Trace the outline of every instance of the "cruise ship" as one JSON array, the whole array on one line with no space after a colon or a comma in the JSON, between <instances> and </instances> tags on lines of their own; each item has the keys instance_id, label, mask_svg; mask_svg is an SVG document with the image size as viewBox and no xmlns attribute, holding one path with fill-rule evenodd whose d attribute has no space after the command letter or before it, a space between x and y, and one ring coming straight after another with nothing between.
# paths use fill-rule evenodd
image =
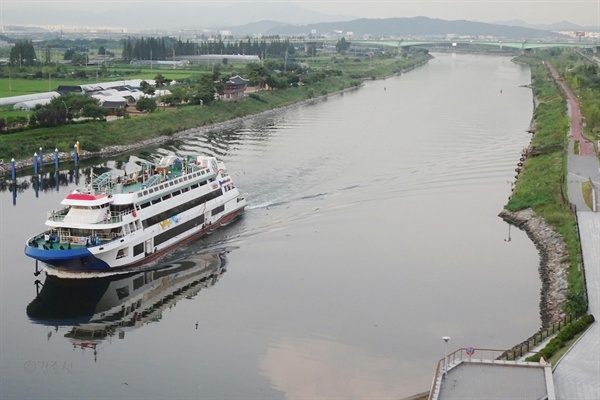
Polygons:
<instances>
[{"instance_id":1,"label":"cruise ship","mask_svg":"<svg viewBox=\"0 0 600 400\"><path fill-rule=\"evenodd\" d=\"M232 221L245 210L246 202L233 182L223 162L211 156L185 156L167 155L155 164L143 162L135 172L115 170L96 176L92 173L87 183L68 194L61 204L65 207L60 210L49 212L45 223L47 229L26 240L25 254L43 263L48 273L83 273L96 272L125 272L140 265L151 262L180 245L199 237Z\"/></svg>"}]
</instances>

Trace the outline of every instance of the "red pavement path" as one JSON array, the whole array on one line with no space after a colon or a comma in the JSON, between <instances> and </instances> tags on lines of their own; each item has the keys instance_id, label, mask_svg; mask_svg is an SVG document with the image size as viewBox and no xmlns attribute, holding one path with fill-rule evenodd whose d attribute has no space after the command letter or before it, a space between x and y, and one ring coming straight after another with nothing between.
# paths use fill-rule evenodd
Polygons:
<instances>
[{"instance_id":1,"label":"red pavement path","mask_svg":"<svg viewBox=\"0 0 600 400\"><path fill-rule=\"evenodd\" d=\"M548 67L555 81L556 81L567 96L571 112L571 125L570 123L571 138L575 141L579 142L580 146L579 154L583 156L596 156L594 144L583 137L582 132L581 115L579 105L574 95L566 83L562 79L554 67L546 61L545 63Z\"/></svg>"}]
</instances>

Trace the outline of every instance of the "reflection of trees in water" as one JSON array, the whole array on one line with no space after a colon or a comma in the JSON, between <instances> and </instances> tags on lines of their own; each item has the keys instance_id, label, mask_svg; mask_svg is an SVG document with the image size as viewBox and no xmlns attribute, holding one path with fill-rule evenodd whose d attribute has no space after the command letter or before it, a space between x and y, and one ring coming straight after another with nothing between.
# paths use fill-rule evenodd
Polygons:
<instances>
[{"instance_id":1,"label":"reflection of trees in water","mask_svg":"<svg viewBox=\"0 0 600 400\"><path fill-rule=\"evenodd\" d=\"M4 192L5 191L13 191L13 189L16 185L16 190L19 194L23 192L31 186L31 182L25 180L20 182L18 180L15 185L12 182L8 181L0 181L0 191Z\"/></svg>"},{"instance_id":2,"label":"reflection of trees in water","mask_svg":"<svg viewBox=\"0 0 600 400\"><path fill-rule=\"evenodd\" d=\"M260 120L243 121L227 130L206 132L180 139L168 141L158 146L141 149L108 158L92 158L81 161L77 174L79 180L78 185L90 182L90 172L97 176L109 170L122 170L127 166L128 173L131 163L138 164L142 160L153 162L158 162L163 155L197 153L223 158L233 150L254 142L268 140L276 124L274 118ZM16 188L17 193L21 193L30 188L36 190L44 192L51 191L75 183L75 172L72 162L60 160L62 169L55 171L53 163L47 163L37 176L33 174L33 168L25 170L26 175L17 178ZM0 169L0 191L13 191L13 186L10 169ZM40 186L35 186L38 181ZM58 184L56 179L58 173Z\"/></svg>"},{"instance_id":3,"label":"reflection of trees in water","mask_svg":"<svg viewBox=\"0 0 600 400\"><path fill-rule=\"evenodd\" d=\"M61 187L67 187L74 183L81 185L90 181L89 174L93 171L95 177L110 169L101 165L97 166L74 170L49 172L41 173L37 175L31 175L16 179L16 184L9 179L0 179L0 191L12 191L15 185L17 193L21 193L30 188L34 190L45 192L57 190ZM123 163L119 163L116 165L123 165Z\"/></svg>"}]
</instances>

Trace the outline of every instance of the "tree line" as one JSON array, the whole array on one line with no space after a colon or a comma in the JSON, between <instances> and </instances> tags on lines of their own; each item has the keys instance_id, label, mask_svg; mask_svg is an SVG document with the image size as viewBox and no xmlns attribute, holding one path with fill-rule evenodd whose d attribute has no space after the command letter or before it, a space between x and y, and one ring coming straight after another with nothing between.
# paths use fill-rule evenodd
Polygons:
<instances>
[{"instance_id":1,"label":"tree line","mask_svg":"<svg viewBox=\"0 0 600 400\"><path fill-rule=\"evenodd\" d=\"M136 59L141 60L168 60L175 56L198 55L215 54L236 55L240 54L247 55L256 55L262 58L275 57L281 57L295 53L295 47L287 40L275 40L269 41L263 40L259 41L250 39L237 41L203 41L199 43L195 42L176 40L172 38L155 38L153 37L147 38L142 37L138 39L127 38L123 44L122 57L125 61L129 62Z\"/></svg>"}]
</instances>

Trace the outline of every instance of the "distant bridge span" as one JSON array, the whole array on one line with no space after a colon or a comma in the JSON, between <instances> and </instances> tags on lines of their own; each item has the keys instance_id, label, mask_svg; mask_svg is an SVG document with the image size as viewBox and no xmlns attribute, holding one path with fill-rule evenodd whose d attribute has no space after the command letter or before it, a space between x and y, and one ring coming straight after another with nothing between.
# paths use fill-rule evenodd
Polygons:
<instances>
[{"instance_id":1,"label":"distant bridge span","mask_svg":"<svg viewBox=\"0 0 600 400\"><path fill-rule=\"evenodd\" d=\"M541 48L564 47L593 49L595 50L600 48L600 44L595 42L564 42L556 41L552 42L540 41L503 41L499 40L495 41L489 40L451 40L446 39L442 40L349 40L353 45L362 46L380 46L400 48L409 47L448 46L481 45L494 46L503 48L512 48L516 50L531 50Z\"/></svg>"}]
</instances>

